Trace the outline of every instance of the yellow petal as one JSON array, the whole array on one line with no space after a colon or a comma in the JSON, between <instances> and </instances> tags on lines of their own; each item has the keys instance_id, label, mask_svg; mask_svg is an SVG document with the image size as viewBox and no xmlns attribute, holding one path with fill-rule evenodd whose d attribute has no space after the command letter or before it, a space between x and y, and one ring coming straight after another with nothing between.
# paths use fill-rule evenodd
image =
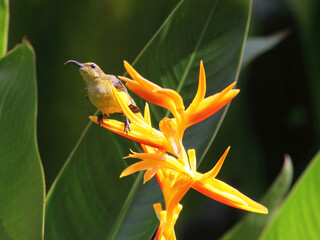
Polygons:
<instances>
[{"instance_id":1,"label":"yellow petal","mask_svg":"<svg viewBox=\"0 0 320 240\"><path fill-rule=\"evenodd\" d=\"M153 167L150 162L141 161L136 163L135 163L126 168L122 173L121 172L120 178L127 176L136 172L145 170Z\"/></svg>"},{"instance_id":2,"label":"yellow petal","mask_svg":"<svg viewBox=\"0 0 320 240\"><path fill-rule=\"evenodd\" d=\"M176 221L183 207L181 204L178 204L176 208L175 209L175 213L174 218L175 216L174 220Z\"/></svg>"},{"instance_id":3,"label":"yellow petal","mask_svg":"<svg viewBox=\"0 0 320 240\"><path fill-rule=\"evenodd\" d=\"M123 158L126 159L131 158L144 159L161 160L166 161L168 159L172 161L173 161L176 159L168 155L164 152L158 153L137 153L133 152L133 153L126 157Z\"/></svg>"},{"instance_id":4,"label":"yellow petal","mask_svg":"<svg viewBox=\"0 0 320 240\"><path fill-rule=\"evenodd\" d=\"M142 77L128 62L124 61L124 66L126 69L128 73L140 86L144 88L148 88L150 90L157 89L161 89L161 87ZM125 79L124 81L126 81Z\"/></svg>"},{"instance_id":5,"label":"yellow petal","mask_svg":"<svg viewBox=\"0 0 320 240\"><path fill-rule=\"evenodd\" d=\"M155 168L151 169L147 169L144 175L144 177L143 184L144 184L151 179L152 179L159 169L158 168Z\"/></svg>"},{"instance_id":6,"label":"yellow petal","mask_svg":"<svg viewBox=\"0 0 320 240\"><path fill-rule=\"evenodd\" d=\"M154 92L154 90L161 89L158 85L157 89L150 85L140 84L137 82L130 80L133 82L129 82L123 77L118 77L122 80L127 82L126 85L128 89L129 89L137 95L145 100L161 107L163 107L169 109L174 109L174 103L171 98L165 97L161 94Z\"/></svg>"},{"instance_id":7,"label":"yellow petal","mask_svg":"<svg viewBox=\"0 0 320 240\"><path fill-rule=\"evenodd\" d=\"M168 212L177 210L176 209L176 208L181 200L191 187L194 182L195 181L191 181L193 180L189 181L180 186L179 190L175 192L173 197L170 202L170 205L166 208ZM181 206L182 208L182 205Z\"/></svg>"},{"instance_id":8,"label":"yellow petal","mask_svg":"<svg viewBox=\"0 0 320 240\"><path fill-rule=\"evenodd\" d=\"M243 194L236 189L223 182L215 178L210 181L204 181L198 180L193 184L192 188L213 199L227 205L244 210L259 213L266 214L268 213L268 209L262 205L256 202Z\"/></svg>"},{"instance_id":9,"label":"yellow petal","mask_svg":"<svg viewBox=\"0 0 320 240\"><path fill-rule=\"evenodd\" d=\"M186 128L203 120L209 117L215 113L227 104L238 94L240 90L236 89L232 89L235 84L236 83L233 83L221 92L206 98L202 100L202 102L194 109L190 109L188 108L185 113L184 126Z\"/></svg>"},{"instance_id":10,"label":"yellow petal","mask_svg":"<svg viewBox=\"0 0 320 240\"><path fill-rule=\"evenodd\" d=\"M130 124L130 129L132 130L127 133L124 130L124 123L113 119L103 119L103 120L100 124L100 126L105 128L117 134L122 136L139 143L160 149L170 149L170 145L165 138L161 132L151 128L142 128L133 124ZM91 116L88 118L97 124L98 124L97 116Z\"/></svg>"},{"instance_id":11,"label":"yellow petal","mask_svg":"<svg viewBox=\"0 0 320 240\"><path fill-rule=\"evenodd\" d=\"M189 175L190 173L186 167L179 162L176 158L168 155L169 154L163 153L136 153L132 154L128 155L130 156L125 157L125 159L130 158L136 158L141 159L146 162L150 162L151 166L150 168L166 168L174 170L174 171L183 173Z\"/></svg>"},{"instance_id":12,"label":"yellow petal","mask_svg":"<svg viewBox=\"0 0 320 240\"><path fill-rule=\"evenodd\" d=\"M228 153L230 149L230 146L229 146L219 160L215 166L208 172L202 175L202 179L205 180L211 180L211 179L216 177L216 176L219 172Z\"/></svg>"},{"instance_id":13,"label":"yellow petal","mask_svg":"<svg viewBox=\"0 0 320 240\"><path fill-rule=\"evenodd\" d=\"M149 106L147 102L146 101L144 112L144 120L151 128L151 119Z\"/></svg>"},{"instance_id":14,"label":"yellow petal","mask_svg":"<svg viewBox=\"0 0 320 240\"><path fill-rule=\"evenodd\" d=\"M161 190L163 191L164 187L164 183L165 179L164 180L163 170L166 170L164 169L159 169L156 175L155 176L156 179L158 183Z\"/></svg>"},{"instance_id":15,"label":"yellow petal","mask_svg":"<svg viewBox=\"0 0 320 240\"><path fill-rule=\"evenodd\" d=\"M120 178L127 176L136 172L153 168L165 168L172 169L172 170L184 172L184 169L180 167L179 169L177 166L178 165L173 164L170 162L165 161L148 159L148 160L139 161L139 162L133 164L128 167L121 173Z\"/></svg>"},{"instance_id":16,"label":"yellow petal","mask_svg":"<svg viewBox=\"0 0 320 240\"><path fill-rule=\"evenodd\" d=\"M183 165L188 167L190 172L190 166L188 161L188 157L177 130L176 128L177 126L175 119L172 119L165 117L160 121L159 126L159 128L170 145L173 151L172 153L176 156L177 156L177 160L181 162Z\"/></svg>"},{"instance_id":17,"label":"yellow petal","mask_svg":"<svg viewBox=\"0 0 320 240\"><path fill-rule=\"evenodd\" d=\"M190 173L187 168L180 163L177 159L164 153L135 153L133 154L128 155L130 156L125 157L125 159L130 158L138 158L142 160L142 161L133 164L126 168L122 173L120 177L123 177L139 171L150 169L161 168L170 169L176 172L179 172L184 174L189 175Z\"/></svg>"},{"instance_id":18,"label":"yellow petal","mask_svg":"<svg viewBox=\"0 0 320 240\"><path fill-rule=\"evenodd\" d=\"M162 89L154 90L153 92L157 94L163 95L165 97L171 98L174 103L175 109L177 109L179 113L180 112L184 111L184 106L182 97L175 91L171 89L163 88Z\"/></svg>"},{"instance_id":19,"label":"yellow petal","mask_svg":"<svg viewBox=\"0 0 320 240\"><path fill-rule=\"evenodd\" d=\"M176 113L176 108L184 110L183 101L181 97L178 93L171 89L163 88L152 82L142 77L130 64L125 61L124 65L126 69L129 74L134 80L124 77L119 76L120 79L126 82L126 86L133 92L142 98L156 105L169 109L177 117Z\"/></svg>"},{"instance_id":20,"label":"yellow petal","mask_svg":"<svg viewBox=\"0 0 320 240\"><path fill-rule=\"evenodd\" d=\"M161 204L162 203L157 203L153 205L153 207L157 216L157 217L160 221L160 214L163 210Z\"/></svg>"},{"instance_id":21,"label":"yellow petal","mask_svg":"<svg viewBox=\"0 0 320 240\"><path fill-rule=\"evenodd\" d=\"M117 102L118 102L123 113L130 121L136 125L138 125L142 127L151 127L144 122L142 118L136 117L138 116L134 114L128 106L128 104L127 103L123 101L123 99L120 94L118 90L116 90L116 88L112 86L112 90Z\"/></svg>"},{"instance_id":22,"label":"yellow petal","mask_svg":"<svg viewBox=\"0 0 320 240\"><path fill-rule=\"evenodd\" d=\"M186 152L188 153L190 168L192 172L195 172L196 170L196 154L194 149L190 149Z\"/></svg>"},{"instance_id":23,"label":"yellow petal","mask_svg":"<svg viewBox=\"0 0 320 240\"><path fill-rule=\"evenodd\" d=\"M209 105L213 105L215 106L214 108L211 106L207 108L212 109L220 109L235 97L240 91L239 89L232 89L232 87L237 83L235 82L226 88L226 89L219 93L208 97L204 99L203 100L201 103L201 107L204 108L206 108L209 103Z\"/></svg>"},{"instance_id":24,"label":"yellow petal","mask_svg":"<svg viewBox=\"0 0 320 240\"><path fill-rule=\"evenodd\" d=\"M189 107L188 106L189 111L193 111L192 110L197 108L197 107L201 102L204 99L206 91L206 79L205 72L203 64L203 62L201 59L200 66L199 78L198 89L196 95Z\"/></svg>"}]
</instances>

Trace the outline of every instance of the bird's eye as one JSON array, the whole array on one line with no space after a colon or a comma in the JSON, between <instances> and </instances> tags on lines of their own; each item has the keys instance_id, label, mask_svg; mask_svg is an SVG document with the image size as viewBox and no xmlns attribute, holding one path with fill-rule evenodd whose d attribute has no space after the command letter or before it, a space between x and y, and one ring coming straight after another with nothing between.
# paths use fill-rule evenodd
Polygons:
<instances>
[{"instance_id":1,"label":"bird's eye","mask_svg":"<svg viewBox=\"0 0 320 240\"><path fill-rule=\"evenodd\" d=\"M89 66L93 69L95 69L96 66L93 64L92 64Z\"/></svg>"}]
</instances>

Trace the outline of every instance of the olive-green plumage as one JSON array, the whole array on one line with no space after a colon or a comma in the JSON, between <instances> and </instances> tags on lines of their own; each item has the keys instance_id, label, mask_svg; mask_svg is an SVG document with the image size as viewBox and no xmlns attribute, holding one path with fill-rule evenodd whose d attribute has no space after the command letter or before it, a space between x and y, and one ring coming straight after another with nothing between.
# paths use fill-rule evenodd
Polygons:
<instances>
[{"instance_id":1,"label":"olive-green plumage","mask_svg":"<svg viewBox=\"0 0 320 240\"><path fill-rule=\"evenodd\" d=\"M139 108L135 104L133 100L128 93L126 88L120 80L115 76L106 74L101 70L99 66L94 63L90 62L86 63L80 63L73 60L69 60L64 64L71 63L79 67L80 73L86 85L86 90L87 96L91 103L105 114L108 115L112 113L123 113L113 94L111 86L114 86L121 95L123 101L125 101L131 110L132 112L136 113L140 112Z\"/></svg>"}]
</instances>

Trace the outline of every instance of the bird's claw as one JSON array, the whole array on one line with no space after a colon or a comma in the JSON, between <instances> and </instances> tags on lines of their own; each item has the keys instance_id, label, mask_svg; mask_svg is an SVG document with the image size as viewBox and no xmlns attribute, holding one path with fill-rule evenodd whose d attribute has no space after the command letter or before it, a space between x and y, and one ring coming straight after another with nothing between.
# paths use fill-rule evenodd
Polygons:
<instances>
[{"instance_id":1,"label":"bird's claw","mask_svg":"<svg viewBox=\"0 0 320 240\"><path fill-rule=\"evenodd\" d=\"M103 114L99 114L97 118L98 125L101 126L99 125L103 122L103 118L107 116L108 115Z\"/></svg>"},{"instance_id":2,"label":"bird's claw","mask_svg":"<svg viewBox=\"0 0 320 240\"><path fill-rule=\"evenodd\" d=\"M130 122L128 118L126 116L124 124L124 131L128 134L129 131L131 131L130 126ZM97 122L99 126L101 126L99 125L103 122L103 118L107 116L106 114L99 114L97 118Z\"/></svg>"},{"instance_id":3,"label":"bird's claw","mask_svg":"<svg viewBox=\"0 0 320 240\"><path fill-rule=\"evenodd\" d=\"M126 117L124 125L124 131L128 134L129 131L131 131L130 126L130 122L128 118Z\"/></svg>"}]
</instances>

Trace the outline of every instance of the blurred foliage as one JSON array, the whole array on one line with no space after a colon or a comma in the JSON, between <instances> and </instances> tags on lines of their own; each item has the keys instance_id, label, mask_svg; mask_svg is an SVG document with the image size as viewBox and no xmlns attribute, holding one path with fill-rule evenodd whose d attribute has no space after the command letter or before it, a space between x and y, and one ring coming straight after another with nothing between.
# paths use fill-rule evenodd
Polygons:
<instances>
[{"instance_id":1,"label":"blurred foliage","mask_svg":"<svg viewBox=\"0 0 320 240\"><path fill-rule=\"evenodd\" d=\"M314 0L307 0L302 2L298 0L285 0L288 6L292 13L299 36L301 40L301 44L303 49L304 63L307 73L309 81L308 86L310 94L311 104L314 111L312 111L312 116L314 120L314 126L316 133L317 141L320 141L320 97L318 93L318 89L320 88L320 71L319 67L320 61L320 44L319 46L320 38L319 28L320 20L320 1Z\"/></svg>"},{"instance_id":2,"label":"blurred foliage","mask_svg":"<svg viewBox=\"0 0 320 240\"><path fill-rule=\"evenodd\" d=\"M291 239L295 240L304 239L310 239L315 240L319 238L320 230L319 226L320 220L320 212L318 208L320 201L318 186L320 179L319 170L320 172L320 153L318 152L294 186L292 190L281 208L277 217L264 232L261 238L265 240L268 239L272 240L275 239Z\"/></svg>"}]
</instances>

